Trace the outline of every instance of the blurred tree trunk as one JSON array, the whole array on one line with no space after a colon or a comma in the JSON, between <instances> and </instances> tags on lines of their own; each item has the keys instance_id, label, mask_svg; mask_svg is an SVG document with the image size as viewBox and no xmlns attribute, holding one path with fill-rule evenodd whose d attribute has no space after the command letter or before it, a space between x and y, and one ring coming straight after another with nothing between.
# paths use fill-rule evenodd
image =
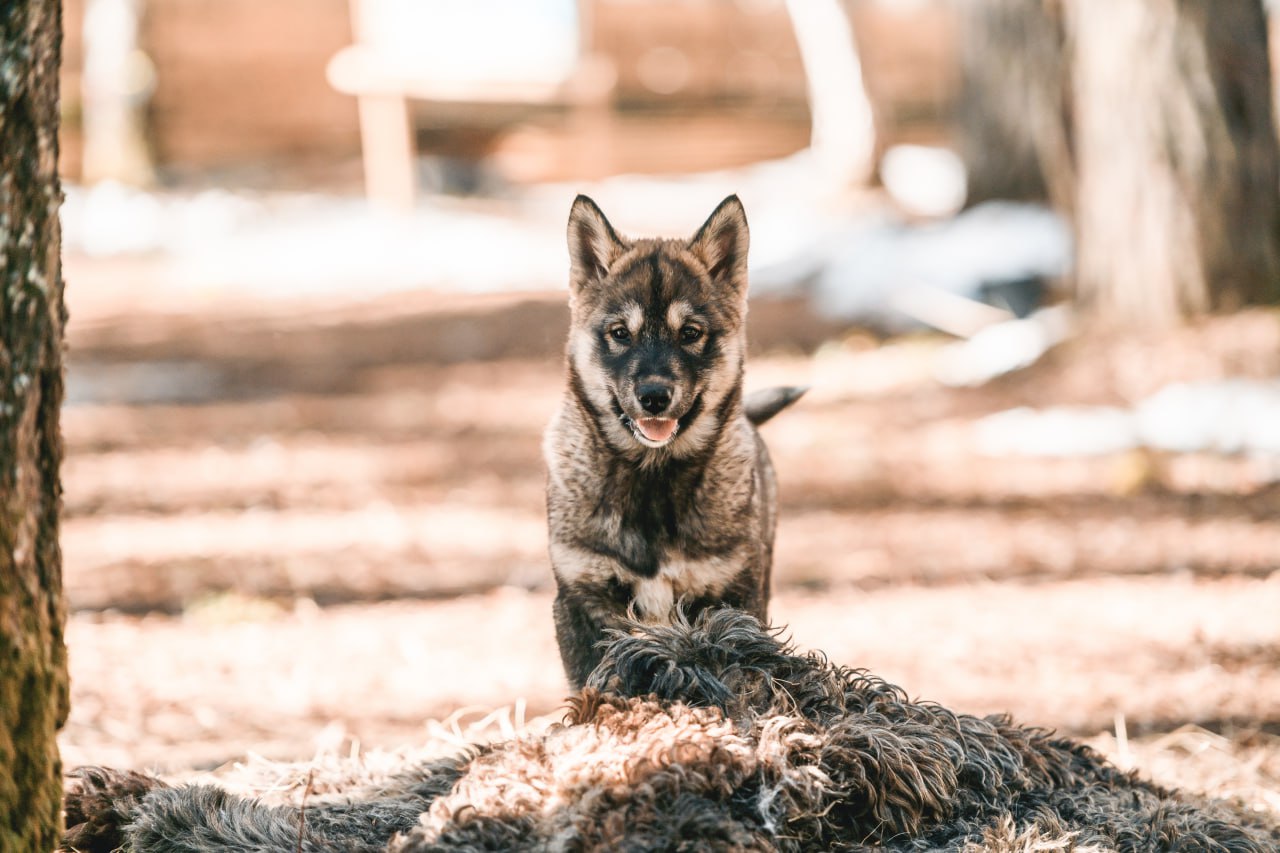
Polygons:
<instances>
[{"instance_id":1,"label":"blurred tree trunk","mask_svg":"<svg viewBox=\"0 0 1280 853\"><path fill-rule=\"evenodd\" d=\"M1081 299L1107 318L1126 323L1169 323L1188 315L1275 300L1280 293L1280 181L1271 95L1266 22L1261 0L1067 0L1067 23L1072 55L1077 186L1078 288Z\"/></svg>"},{"instance_id":2,"label":"blurred tree trunk","mask_svg":"<svg viewBox=\"0 0 1280 853\"><path fill-rule=\"evenodd\" d=\"M85 0L83 25L84 63L82 77L83 179L87 182L115 180L138 185L152 183L154 176L146 141L145 115L147 97L152 89L153 77L140 72L140 65L150 69L140 50L138 33L144 0Z\"/></svg>"},{"instance_id":3,"label":"blurred tree trunk","mask_svg":"<svg viewBox=\"0 0 1280 853\"><path fill-rule=\"evenodd\" d=\"M834 0L785 0L805 71L812 125L810 147L831 184L837 191L869 182L874 175L877 155L876 130L871 100L866 90L851 17L844 3Z\"/></svg>"},{"instance_id":4,"label":"blurred tree trunk","mask_svg":"<svg viewBox=\"0 0 1280 853\"><path fill-rule=\"evenodd\" d=\"M63 395L61 354L64 323L58 209L62 197L57 175L58 73L61 33L59 0L25 0L0 6L0 230L0 498L4 503L0 522L0 851L50 851L57 845L61 824L61 769L55 736L69 712L58 526L61 447L59 411Z\"/></svg>"},{"instance_id":5,"label":"blurred tree trunk","mask_svg":"<svg viewBox=\"0 0 1280 853\"><path fill-rule=\"evenodd\" d=\"M1071 211L1074 179L1070 157L1068 111L1068 69L1060 0L958 0L963 85L959 121L960 151L968 173L968 205L990 199L1049 200L1066 214Z\"/></svg>"}]
</instances>

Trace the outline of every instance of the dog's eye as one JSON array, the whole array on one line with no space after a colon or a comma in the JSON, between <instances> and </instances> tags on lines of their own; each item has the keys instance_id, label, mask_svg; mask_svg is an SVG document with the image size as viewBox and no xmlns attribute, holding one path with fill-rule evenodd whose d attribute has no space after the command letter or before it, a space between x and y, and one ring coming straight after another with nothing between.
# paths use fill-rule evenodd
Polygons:
<instances>
[{"instance_id":1,"label":"dog's eye","mask_svg":"<svg viewBox=\"0 0 1280 853\"><path fill-rule=\"evenodd\" d=\"M624 326L615 326L608 330L609 336L615 341L622 343L628 343L631 339L630 331Z\"/></svg>"},{"instance_id":2,"label":"dog's eye","mask_svg":"<svg viewBox=\"0 0 1280 853\"><path fill-rule=\"evenodd\" d=\"M699 340L704 334L702 329L696 326L690 325L685 325L680 332L680 338L681 342L686 344L693 343Z\"/></svg>"}]
</instances>

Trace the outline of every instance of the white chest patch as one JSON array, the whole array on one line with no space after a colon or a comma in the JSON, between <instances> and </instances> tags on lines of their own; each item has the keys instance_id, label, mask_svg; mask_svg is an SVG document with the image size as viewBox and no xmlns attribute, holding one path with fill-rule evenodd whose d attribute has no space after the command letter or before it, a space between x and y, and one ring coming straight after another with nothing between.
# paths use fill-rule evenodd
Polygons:
<instances>
[{"instance_id":1,"label":"white chest patch","mask_svg":"<svg viewBox=\"0 0 1280 853\"><path fill-rule=\"evenodd\" d=\"M634 602L637 614L644 622L670 624L676 606L682 598L706 595L718 595L742 568L739 559L712 558L701 560L681 560L663 564L656 577L634 580Z\"/></svg>"},{"instance_id":2,"label":"white chest patch","mask_svg":"<svg viewBox=\"0 0 1280 853\"><path fill-rule=\"evenodd\" d=\"M675 600L675 594L671 580L660 576L640 580L634 584L634 602L638 616L645 622L666 624L670 623Z\"/></svg>"}]
</instances>

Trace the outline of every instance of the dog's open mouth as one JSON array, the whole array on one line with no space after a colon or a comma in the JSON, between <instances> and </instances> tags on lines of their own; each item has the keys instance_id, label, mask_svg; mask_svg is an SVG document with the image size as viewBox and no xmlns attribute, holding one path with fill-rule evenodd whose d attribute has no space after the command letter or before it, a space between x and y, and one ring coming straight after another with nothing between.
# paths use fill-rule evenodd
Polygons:
<instances>
[{"instance_id":1,"label":"dog's open mouth","mask_svg":"<svg viewBox=\"0 0 1280 853\"><path fill-rule=\"evenodd\" d=\"M664 444L674 437L678 429L678 420L671 418L641 418L633 421L633 426L638 435L654 444Z\"/></svg>"},{"instance_id":2,"label":"dog's open mouth","mask_svg":"<svg viewBox=\"0 0 1280 853\"><path fill-rule=\"evenodd\" d=\"M701 395L694 397L693 404L678 418L665 417L651 418L634 418L625 413L615 397L614 404L615 413L624 426L630 430L636 439L644 446L655 449L665 447L672 442L683 427L687 427L698 415L701 410Z\"/></svg>"},{"instance_id":3,"label":"dog's open mouth","mask_svg":"<svg viewBox=\"0 0 1280 853\"><path fill-rule=\"evenodd\" d=\"M666 446L675 436L679 429L680 424L679 420L671 418L632 418L619 410L618 415L623 424L629 429L640 443L651 448L658 448Z\"/></svg>"}]
</instances>

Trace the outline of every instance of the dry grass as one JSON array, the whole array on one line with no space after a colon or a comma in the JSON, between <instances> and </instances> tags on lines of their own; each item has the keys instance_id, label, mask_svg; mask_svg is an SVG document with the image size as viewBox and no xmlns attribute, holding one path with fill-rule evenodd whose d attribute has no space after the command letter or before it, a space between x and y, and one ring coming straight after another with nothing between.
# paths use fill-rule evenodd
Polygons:
<instances>
[{"instance_id":1,"label":"dry grass","mask_svg":"<svg viewBox=\"0 0 1280 853\"><path fill-rule=\"evenodd\" d=\"M326 796L357 788L374 788L407 767L461 752L472 746L543 734L564 719L562 712L526 717L526 704L518 702L511 705L489 708L472 707L459 709L445 718L424 721L422 737L413 743L389 748L362 749L358 742L345 737L336 729L332 730L330 741L320 747L310 759L299 761L276 761L254 753L204 773L180 773L173 776L188 781L214 781L230 790L262 797L271 802L300 804L307 796Z\"/></svg>"},{"instance_id":2,"label":"dry grass","mask_svg":"<svg viewBox=\"0 0 1280 853\"><path fill-rule=\"evenodd\" d=\"M69 625L74 710L62 741L69 762L174 768L216 765L252 749L275 758L312 754L332 725L369 747L421 740L423 720L469 706L498 707L524 696L530 715L552 712L567 694L555 646L548 595L509 589L445 601L280 609L270 602L239 598L212 599L182 617L76 614ZM1190 721L1220 727L1245 721L1275 726L1279 706L1280 582L1242 579L1199 581L1184 577L1066 581L1042 584L984 584L835 593L780 592L774 614L804 647L822 648L837 661L868 667L917 694L975 714L1008 710L1025 720L1087 735L1110 727L1116 713L1126 714L1131 732L1166 731Z\"/></svg>"},{"instance_id":3,"label":"dry grass","mask_svg":"<svg viewBox=\"0 0 1280 853\"><path fill-rule=\"evenodd\" d=\"M1256 731L1232 731L1229 736L1215 733L1193 725L1184 726L1163 735L1131 739L1123 736L1125 725L1118 720L1117 730L1091 738L1087 741L1120 767L1136 770L1160 784L1199 792L1214 798L1235 801L1260 814L1280 818L1280 736Z\"/></svg>"},{"instance_id":4,"label":"dry grass","mask_svg":"<svg viewBox=\"0 0 1280 853\"><path fill-rule=\"evenodd\" d=\"M66 409L66 579L73 703L62 746L66 764L95 763L189 774L199 767L281 797L324 796L341 778L374 779L406 760L548 724L566 694L550 622L539 436L560 388L560 296L528 304L512 298L370 305L253 307L261 316L156 317L131 300L73 313L72 362L112 370L168 360L194 361L221 377L223 396L197 405L80 404ZM1280 792L1280 572L1280 488L1254 459L1125 453L1085 460L993 459L979 452L972 425L986 414L1019 405L1127 404L1173 380L1276 375L1280 329L1275 312L1254 311L1172 333L1082 339L1031 371L976 390L943 389L930 378L936 341L912 339L883 346L856 336L809 356L779 354L751 361L750 384L815 383L807 400L765 429L783 485L775 615L798 641L964 712L1012 711L1019 719L1090 737L1117 760L1171 783L1276 811ZM815 333L808 319L753 305L753 339L781 341ZM457 329L484 345L484 360L449 364ZM1013 838L1000 843L1029 852L1055 840ZM1130 730L1123 746L1110 734L1119 713Z\"/></svg>"},{"instance_id":5,"label":"dry grass","mask_svg":"<svg viewBox=\"0 0 1280 853\"><path fill-rule=\"evenodd\" d=\"M182 773L173 778L194 782L214 782L236 793L258 797L267 802L300 805L317 802L355 789L374 790L408 767L462 751L469 746L543 734L563 718L559 713L526 719L523 703L490 709L461 709L445 719L427 722L425 738L417 744L390 749L361 750L355 742L336 740L305 761L280 762L253 755L204 774ZM1190 725L1164 735L1134 739L1125 738L1123 723L1119 721L1118 733L1097 735L1087 741L1122 768L1133 769L1163 785L1236 802L1261 816L1280 821L1280 737L1256 733L1231 739ZM1042 836L1035 828L1019 831L1008 821L993 828L981 844L965 848L967 853L1106 853L1102 849L1075 844L1072 836Z\"/></svg>"}]
</instances>

